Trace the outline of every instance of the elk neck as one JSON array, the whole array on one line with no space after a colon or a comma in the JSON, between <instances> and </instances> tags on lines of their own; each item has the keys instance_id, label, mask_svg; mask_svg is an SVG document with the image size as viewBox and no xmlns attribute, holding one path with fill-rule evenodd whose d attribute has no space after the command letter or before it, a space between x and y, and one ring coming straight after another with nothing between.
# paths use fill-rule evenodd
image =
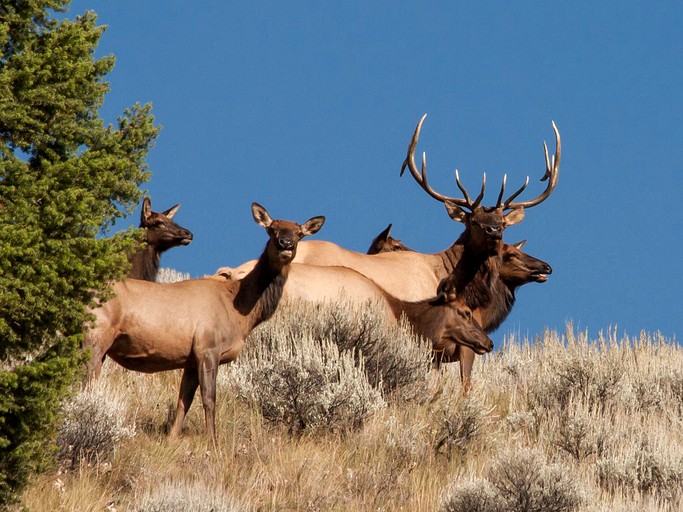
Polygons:
<instances>
[{"instance_id":1,"label":"elk neck","mask_svg":"<svg viewBox=\"0 0 683 512\"><path fill-rule=\"evenodd\" d=\"M131 264L131 268L127 277L137 279L149 281L155 281L160 267L160 251L150 244L146 244L145 247L130 255L128 259Z\"/></svg>"},{"instance_id":2,"label":"elk neck","mask_svg":"<svg viewBox=\"0 0 683 512\"><path fill-rule=\"evenodd\" d=\"M515 293L516 286L512 287L508 285L498 275L491 281L490 301L484 308L480 309L483 330L487 333L491 333L497 329L509 314L515 302Z\"/></svg>"},{"instance_id":3,"label":"elk neck","mask_svg":"<svg viewBox=\"0 0 683 512\"><path fill-rule=\"evenodd\" d=\"M270 318L274 313L281 299L290 268L289 264L283 264L279 261L273 261L277 257L270 257L268 246L257 262L253 270L246 275L239 283L239 289L233 303L236 310L242 315L249 318L251 328Z\"/></svg>"},{"instance_id":4,"label":"elk neck","mask_svg":"<svg viewBox=\"0 0 683 512\"><path fill-rule=\"evenodd\" d=\"M466 305L472 310L489 306L494 300L494 296L497 292L497 283L500 282L499 269L503 245L501 241L493 251L472 250L467 242L466 231L460 238L449 250L443 251L451 257L447 260L451 263L456 259L452 256L460 255L455 263L450 275L458 296L463 298Z\"/></svg>"}]
</instances>

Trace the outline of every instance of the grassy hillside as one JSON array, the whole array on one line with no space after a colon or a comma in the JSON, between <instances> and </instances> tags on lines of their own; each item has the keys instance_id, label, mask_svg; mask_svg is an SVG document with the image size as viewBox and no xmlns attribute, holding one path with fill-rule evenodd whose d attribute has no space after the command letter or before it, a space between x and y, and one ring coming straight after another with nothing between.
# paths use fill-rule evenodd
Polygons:
<instances>
[{"instance_id":1,"label":"grassy hillside","mask_svg":"<svg viewBox=\"0 0 683 512\"><path fill-rule=\"evenodd\" d=\"M593 339L568 327L566 334L547 332L538 340L509 340L497 352L476 361L472 392L462 395L457 364L431 371L428 348L403 331L381 325L369 310L352 319L341 307L318 308L300 306L287 308L255 332L238 362L221 368L217 404L218 443L215 449L206 438L201 401L198 395L187 419L185 436L176 442L164 437L175 407L180 371L151 375L128 372L108 361L99 382L66 405L59 455L60 465L35 480L24 496L24 503L31 511L174 510L467 511L671 511L683 508L683 351L675 343L647 333L632 339L609 333Z\"/></svg>"}]
</instances>

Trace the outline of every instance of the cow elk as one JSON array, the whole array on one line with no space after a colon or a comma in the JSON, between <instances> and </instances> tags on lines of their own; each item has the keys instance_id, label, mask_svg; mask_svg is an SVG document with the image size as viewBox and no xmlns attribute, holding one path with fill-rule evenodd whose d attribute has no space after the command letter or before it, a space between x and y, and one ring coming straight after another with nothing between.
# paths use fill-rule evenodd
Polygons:
<instances>
[{"instance_id":1,"label":"cow elk","mask_svg":"<svg viewBox=\"0 0 683 512\"><path fill-rule=\"evenodd\" d=\"M400 240L393 238L390 234L392 228L392 224L390 224L378 235L373 239L367 253L369 255L377 254L396 251L410 251L411 249L404 245Z\"/></svg>"},{"instance_id":2,"label":"cow elk","mask_svg":"<svg viewBox=\"0 0 683 512\"><path fill-rule=\"evenodd\" d=\"M131 267L127 277L149 281L155 281L159 270L161 254L169 249L177 246L190 244L193 238L193 234L173 221L173 217L180 207L179 203L161 213L152 211L150 198L145 197L142 204L140 226L144 231L144 237L145 247L129 256Z\"/></svg>"},{"instance_id":3,"label":"cow elk","mask_svg":"<svg viewBox=\"0 0 683 512\"><path fill-rule=\"evenodd\" d=\"M289 271L289 265L295 256L299 240L318 231L324 223L324 217L314 217L302 225L282 220L272 220L265 208L253 202L252 213L255 221L266 229L269 238L264 251L252 271L240 281L197 279L165 284L128 279L115 283L113 298L94 311L96 319L93 327L85 332L84 346L91 350L88 368L91 375L96 372L105 353L126 369L147 373L183 369L175 420L170 433L173 438L181 434L184 418L199 386L205 414L206 427L211 437L215 441L215 418L216 376L219 365L234 360L242 350L245 338L256 326L270 317L278 306Z\"/></svg>"}]
</instances>

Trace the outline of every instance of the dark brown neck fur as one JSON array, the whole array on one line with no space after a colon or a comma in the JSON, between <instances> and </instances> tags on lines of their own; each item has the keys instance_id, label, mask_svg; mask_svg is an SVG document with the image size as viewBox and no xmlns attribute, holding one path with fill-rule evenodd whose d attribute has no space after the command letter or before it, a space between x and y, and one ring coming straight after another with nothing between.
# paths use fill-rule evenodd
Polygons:
<instances>
[{"instance_id":1,"label":"dark brown neck fur","mask_svg":"<svg viewBox=\"0 0 683 512\"><path fill-rule=\"evenodd\" d=\"M515 296L514 292L517 286L511 287L507 285L497 276L491 283L490 301L488 305L480 310L483 328L486 333L490 333L497 329L509 314L515 302Z\"/></svg>"},{"instance_id":2,"label":"dark brown neck fur","mask_svg":"<svg viewBox=\"0 0 683 512\"><path fill-rule=\"evenodd\" d=\"M282 297L284 287L289 271L290 265L272 264L269 257L267 244L266 249L260 257L254 269L239 282L239 289L234 299L234 307L242 315L248 318L248 329L252 329L273 315Z\"/></svg>"},{"instance_id":3,"label":"dark brown neck fur","mask_svg":"<svg viewBox=\"0 0 683 512\"><path fill-rule=\"evenodd\" d=\"M154 247L148 244L146 244L144 248L136 252L128 258L132 265L127 277L149 281L155 281L160 267L160 257L161 251L159 251Z\"/></svg>"},{"instance_id":4,"label":"dark brown neck fur","mask_svg":"<svg viewBox=\"0 0 683 512\"><path fill-rule=\"evenodd\" d=\"M508 315L515 302L514 287L507 286L499 276L499 267L502 261L500 254L474 253L468 249L466 231L452 246L439 254L442 261L444 270L452 281L458 296L462 298L468 307L481 313L483 331L489 333L497 329Z\"/></svg>"}]
</instances>

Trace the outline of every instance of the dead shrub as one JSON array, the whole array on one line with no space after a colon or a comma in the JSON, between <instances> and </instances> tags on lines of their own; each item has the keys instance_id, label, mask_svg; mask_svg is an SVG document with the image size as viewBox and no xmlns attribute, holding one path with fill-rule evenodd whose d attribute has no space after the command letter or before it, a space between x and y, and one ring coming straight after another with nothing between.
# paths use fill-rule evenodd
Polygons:
<instances>
[{"instance_id":1,"label":"dead shrub","mask_svg":"<svg viewBox=\"0 0 683 512\"><path fill-rule=\"evenodd\" d=\"M441 504L440 509L441 512L502 512L502 503L496 491L489 481L479 479L461 483L459 482L451 486Z\"/></svg>"},{"instance_id":2,"label":"dead shrub","mask_svg":"<svg viewBox=\"0 0 683 512\"><path fill-rule=\"evenodd\" d=\"M282 335L294 340L307 336L321 343L328 340L337 346L339 351L350 353L356 362L361 361L368 381L372 386L381 390L385 397L400 400L423 398L425 379L431 368L432 354L430 344L415 337L405 325L392 325L387 323L376 304L369 301L365 307L360 308L349 303L342 298L338 302L319 304L297 301L284 304L273 318L256 329L249 338L245 352L262 347L270 347Z\"/></svg>"},{"instance_id":3,"label":"dead shrub","mask_svg":"<svg viewBox=\"0 0 683 512\"><path fill-rule=\"evenodd\" d=\"M336 345L328 341L319 342L308 335L293 339L285 332L271 338L268 348L262 345L232 364L225 373L225 381L239 398L257 406L264 418L274 423L286 425L291 433L300 433L304 431L329 430L344 431L360 427L366 419L376 411L386 406L379 391L370 386L366 378L361 360L357 365L350 353L341 353Z\"/></svg>"},{"instance_id":4,"label":"dead shrub","mask_svg":"<svg viewBox=\"0 0 683 512\"><path fill-rule=\"evenodd\" d=\"M239 503L218 487L199 482L190 483L183 481L176 482L172 481L164 481L164 482L150 490L142 497L134 510L138 512L184 512L188 511L199 512L240 512L252 510Z\"/></svg>"},{"instance_id":5,"label":"dead shrub","mask_svg":"<svg viewBox=\"0 0 683 512\"><path fill-rule=\"evenodd\" d=\"M63 408L63 420L59 428L57 442L59 449L59 460L70 465L81 461L93 462L107 459L121 440L135 436L136 430L135 420L131 419L125 398L120 396L106 381L100 380L93 383L90 388L79 393L66 402Z\"/></svg>"},{"instance_id":6,"label":"dead shrub","mask_svg":"<svg viewBox=\"0 0 683 512\"><path fill-rule=\"evenodd\" d=\"M440 417L435 443L435 449L437 453L443 453L449 457L455 448L462 456L466 453L470 445L481 437L487 418L491 411L486 409L482 402L472 397L459 397L461 398L445 407L438 413Z\"/></svg>"},{"instance_id":7,"label":"dead shrub","mask_svg":"<svg viewBox=\"0 0 683 512\"><path fill-rule=\"evenodd\" d=\"M554 445L573 457L578 462L583 461L590 456L601 456L605 450L606 443L610 435L610 427L606 425L605 412L598 407L589 405L588 400L572 400L565 409L557 412L555 416L551 419L547 434Z\"/></svg>"},{"instance_id":8,"label":"dead shrub","mask_svg":"<svg viewBox=\"0 0 683 512\"><path fill-rule=\"evenodd\" d=\"M526 449L522 449L506 455L498 459L488 473L488 479L491 483L498 497L501 511L548 512L569 512L578 509L582 501L580 495L577 484L571 479L569 470L559 465L547 464L542 453L537 451Z\"/></svg>"},{"instance_id":9,"label":"dead shrub","mask_svg":"<svg viewBox=\"0 0 683 512\"><path fill-rule=\"evenodd\" d=\"M598 461L596 473L599 485L610 493L624 493L632 498L638 494L655 497L673 505L680 505L683 494L683 460L680 455L669 453L665 448L666 440L659 443L651 441L647 438L643 438L636 445Z\"/></svg>"}]
</instances>

